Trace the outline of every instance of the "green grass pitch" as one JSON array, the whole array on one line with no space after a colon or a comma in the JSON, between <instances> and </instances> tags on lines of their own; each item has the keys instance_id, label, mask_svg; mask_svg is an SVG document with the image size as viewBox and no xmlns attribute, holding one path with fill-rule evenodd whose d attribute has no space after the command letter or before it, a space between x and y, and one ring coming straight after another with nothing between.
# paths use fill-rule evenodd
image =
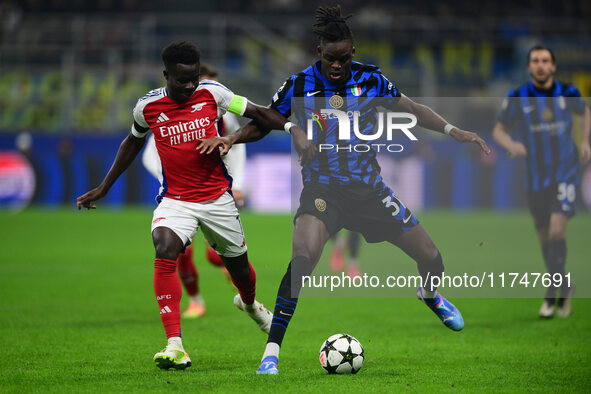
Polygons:
<instances>
[{"instance_id":1,"label":"green grass pitch","mask_svg":"<svg viewBox=\"0 0 591 394\"><path fill-rule=\"evenodd\" d=\"M235 293L218 270L203 260L201 235L196 240L201 289L207 304L207 314L201 319L182 322L183 342L193 361L193 366L185 371L161 371L153 365L152 356L166 344L152 288L153 249L149 235L151 211L144 209L109 210L101 208L91 212L28 210L19 214L0 213L3 228L0 243L0 392L192 392L211 391L234 392L484 392L591 392L591 300L574 299L574 314L568 319L538 320L539 299L453 299L465 317L465 329L458 333L450 331L410 293L408 298L302 298L283 345L279 376L255 376L266 338L246 316L231 304ZM467 266L500 253L530 263L541 271L542 261L531 221L526 213L503 215L488 213L455 214L442 212L418 215L440 248L447 266ZM290 257L290 217L247 214L242 215L251 259L257 271L259 300L272 308L276 289ZM340 331L356 336L365 348L366 360L360 373L350 376L327 376L317 361L319 345L329 336ZM581 214L568 225L569 260L590 263L589 233L591 216ZM412 264L393 247L387 249L394 267ZM361 261L365 268L380 250L362 246Z\"/></svg>"}]
</instances>

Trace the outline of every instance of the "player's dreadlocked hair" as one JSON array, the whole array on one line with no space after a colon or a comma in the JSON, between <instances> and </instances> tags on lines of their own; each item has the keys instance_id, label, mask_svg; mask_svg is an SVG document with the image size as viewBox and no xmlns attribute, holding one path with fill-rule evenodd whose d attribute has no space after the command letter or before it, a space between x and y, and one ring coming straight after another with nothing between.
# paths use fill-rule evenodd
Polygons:
<instances>
[{"instance_id":1,"label":"player's dreadlocked hair","mask_svg":"<svg viewBox=\"0 0 591 394\"><path fill-rule=\"evenodd\" d=\"M186 41L178 41L168 44L162 51L161 56L163 61L166 66L177 64L194 64L199 63L200 57L200 53L194 44Z\"/></svg>"},{"instance_id":2,"label":"player's dreadlocked hair","mask_svg":"<svg viewBox=\"0 0 591 394\"><path fill-rule=\"evenodd\" d=\"M345 21L353 15L350 15L343 17L341 15L341 9L340 4L334 7L326 8L321 6L316 9L316 17L315 15L316 22L313 26L313 31L319 38L321 43L328 42L336 42L346 40L352 40L352 33Z\"/></svg>"}]
</instances>

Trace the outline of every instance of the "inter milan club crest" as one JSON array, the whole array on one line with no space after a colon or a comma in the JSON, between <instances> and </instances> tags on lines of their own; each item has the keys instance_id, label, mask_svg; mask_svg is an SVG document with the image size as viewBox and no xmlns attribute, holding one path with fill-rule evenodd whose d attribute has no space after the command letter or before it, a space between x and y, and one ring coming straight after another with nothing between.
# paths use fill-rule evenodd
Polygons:
<instances>
[{"instance_id":1,"label":"inter milan club crest","mask_svg":"<svg viewBox=\"0 0 591 394\"><path fill-rule=\"evenodd\" d=\"M331 96L329 100L329 104L334 108L337 109L342 107L344 103L344 101L342 97L336 94L332 96Z\"/></svg>"},{"instance_id":2,"label":"inter milan club crest","mask_svg":"<svg viewBox=\"0 0 591 394\"><path fill-rule=\"evenodd\" d=\"M315 205L316 209L320 212L324 212L326 209L326 201L320 198L316 198L318 199L315 199Z\"/></svg>"},{"instance_id":3,"label":"inter milan club crest","mask_svg":"<svg viewBox=\"0 0 591 394\"><path fill-rule=\"evenodd\" d=\"M548 108L545 108L542 114L542 117L544 121L548 122L553 120L554 118L554 114L552 110Z\"/></svg>"}]
</instances>

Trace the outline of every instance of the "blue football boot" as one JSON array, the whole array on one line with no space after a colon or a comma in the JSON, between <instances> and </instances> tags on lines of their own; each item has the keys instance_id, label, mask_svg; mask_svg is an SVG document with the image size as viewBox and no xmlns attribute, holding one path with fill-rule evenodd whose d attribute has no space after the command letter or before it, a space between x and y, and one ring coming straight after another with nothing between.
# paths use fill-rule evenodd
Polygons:
<instances>
[{"instance_id":1,"label":"blue football boot","mask_svg":"<svg viewBox=\"0 0 591 394\"><path fill-rule=\"evenodd\" d=\"M261 363L257 371L256 370L256 374L264 374L275 375L279 374L278 368L277 366L278 362L278 358L275 356L269 356L265 358L264 358Z\"/></svg>"},{"instance_id":2,"label":"blue football boot","mask_svg":"<svg viewBox=\"0 0 591 394\"><path fill-rule=\"evenodd\" d=\"M418 286L417 293L417 297L429 307L435 313L445 326L455 331L461 331L464 327L464 320L459 310L451 303L445 299L442 295L437 292L434 298L424 298L422 294L422 288Z\"/></svg>"}]
</instances>

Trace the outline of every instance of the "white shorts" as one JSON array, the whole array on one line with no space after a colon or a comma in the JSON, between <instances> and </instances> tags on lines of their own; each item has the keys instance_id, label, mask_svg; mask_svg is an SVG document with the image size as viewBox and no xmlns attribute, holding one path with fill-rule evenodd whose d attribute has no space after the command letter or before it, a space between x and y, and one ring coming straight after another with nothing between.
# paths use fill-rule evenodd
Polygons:
<instances>
[{"instance_id":1,"label":"white shorts","mask_svg":"<svg viewBox=\"0 0 591 394\"><path fill-rule=\"evenodd\" d=\"M200 203L180 201L165 197L154 211L151 228L152 232L156 227L167 227L176 233L185 245L190 244L198 229L201 228L205 238L214 249L221 255L225 257L234 257L244 254L247 250L245 239L238 212L234 200L227 191L216 200Z\"/></svg>"}]
</instances>

